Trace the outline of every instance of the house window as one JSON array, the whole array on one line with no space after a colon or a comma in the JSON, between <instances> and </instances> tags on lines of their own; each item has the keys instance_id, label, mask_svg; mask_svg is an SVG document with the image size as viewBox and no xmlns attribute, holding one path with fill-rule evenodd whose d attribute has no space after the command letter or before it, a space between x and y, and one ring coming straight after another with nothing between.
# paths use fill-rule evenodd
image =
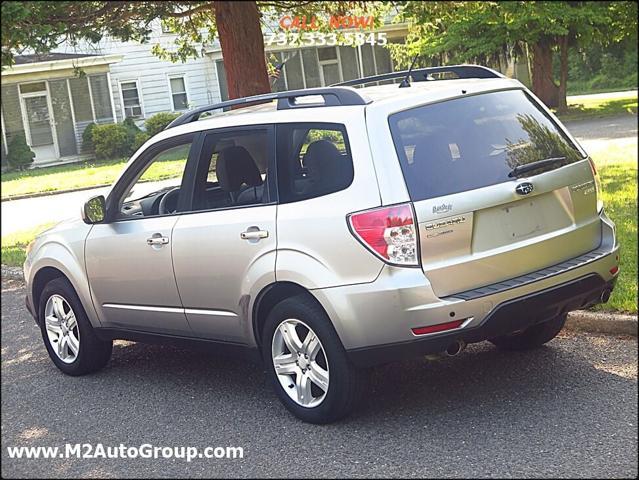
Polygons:
<instances>
[{"instance_id":1,"label":"house window","mask_svg":"<svg viewBox=\"0 0 639 480\"><path fill-rule=\"evenodd\" d=\"M368 44L363 44L360 49L363 71L365 77L369 76L380 75L385 73L389 73L393 71L393 66L389 50L379 45L372 46ZM393 83L393 79L388 81L375 82L371 84L382 84Z\"/></svg>"},{"instance_id":2,"label":"house window","mask_svg":"<svg viewBox=\"0 0 639 480\"><path fill-rule=\"evenodd\" d=\"M78 77L68 78L69 87L72 97L73 109L75 116L75 121L83 124L82 128L88 124L94 122L93 111L91 101L91 96L89 92L89 87L87 77L77 78Z\"/></svg>"},{"instance_id":3,"label":"house window","mask_svg":"<svg viewBox=\"0 0 639 480\"><path fill-rule=\"evenodd\" d=\"M110 123L114 121L111 99L111 94L108 83L108 79L106 74L102 74L89 77L89 85L93 102L95 117L97 123Z\"/></svg>"},{"instance_id":4,"label":"house window","mask_svg":"<svg viewBox=\"0 0 639 480\"><path fill-rule=\"evenodd\" d=\"M46 86L45 82L40 82L36 83L24 84L20 85L20 92L23 94L42 92L46 91Z\"/></svg>"},{"instance_id":5,"label":"house window","mask_svg":"<svg viewBox=\"0 0 639 480\"><path fill-rule=\"evenodd\" d=\"M339 61L339 55L336 47L327 47L325 48L319 48L317 52L323 80L323 84L326 86L341 82L341 73Z\"/></svg>"},{"instance_id":6,"label":"house window","mask_svg":"<svg viewBox=\"0 0 639 480\"><path fill-rule=\"evenodd\" d=\"M120 82L125 117L142 117L142 110L138 86L138 81L131 81L129 82Z\"/></svg>"},{"instance_id":7,"label":"house window","mask_svg":"<svg viewBox=\"0 0 639 480\"><path fill-rule=\"evenodd\" d=\"M185 85L185 81L184 77L173 77L169 79L172 99L173 110L183 110L188 109L188 98Z\"/></svg>"}]
</instances>

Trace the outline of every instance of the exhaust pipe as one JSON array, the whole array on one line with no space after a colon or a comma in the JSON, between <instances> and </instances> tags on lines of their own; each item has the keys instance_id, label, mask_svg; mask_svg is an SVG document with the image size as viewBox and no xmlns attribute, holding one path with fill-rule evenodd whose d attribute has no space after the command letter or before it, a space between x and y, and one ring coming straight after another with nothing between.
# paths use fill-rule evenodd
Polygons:
<instances>
[{"instance_id":1,"label":"exhaust pipe","mask_svg":"<svg viewBox=\"0 0 639 480\"><path fill-rule=\"evenodd\" d=\"M611 290L609 289L605 289L601 294L600 299L601 303L607 303L611 295Z\"/></svg>"},{"instance_id":2,"label":"exhaust pipe","mask_svg":"<svg viewBox=\"0 0 639 480\"><path fill-rule=\"evenodd\" d=\"M446 355L452 357L456 356L462 352L465 348L466 347L466 343L462 340L457 340L451 344L447 347L445 351Z\"/></svg>"}]
</instances>

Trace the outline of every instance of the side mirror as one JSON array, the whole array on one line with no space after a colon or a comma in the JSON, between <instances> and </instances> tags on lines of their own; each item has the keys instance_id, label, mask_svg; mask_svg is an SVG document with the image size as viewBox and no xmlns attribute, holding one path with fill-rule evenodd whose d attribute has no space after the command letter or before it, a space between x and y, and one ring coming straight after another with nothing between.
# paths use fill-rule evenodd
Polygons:
<instances>
[{"instance_id":1,"label":"side mirror","mask_svg":"<svg viewBox=\"0 0 639 480\"><path fill-rule=\"evenodd\" d=\"M85 203L82 210L82 218L85 223L90 224L94 224L99 223L103 221L106 215L106 203L104 195L99 195L89 198Z\"/></svg>"}]
</instances>

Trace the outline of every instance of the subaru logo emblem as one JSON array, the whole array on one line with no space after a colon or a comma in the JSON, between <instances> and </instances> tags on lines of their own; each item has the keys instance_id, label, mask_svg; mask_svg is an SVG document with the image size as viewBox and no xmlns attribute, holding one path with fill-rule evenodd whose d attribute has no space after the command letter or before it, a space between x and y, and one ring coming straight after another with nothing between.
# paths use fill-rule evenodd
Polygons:
<instances>
[{"instance_id":1,"label":"subaru logo emblem","mask_svg":"<svg viewBox=\"0 0 639 480\"><path fill-rule=\"evenodd\" d=\"M525 182L516 186L515 190L517 194L522 195L527 195L531 193L534 189L533 184L529 182Z\"/></svg>"}]
</instances>

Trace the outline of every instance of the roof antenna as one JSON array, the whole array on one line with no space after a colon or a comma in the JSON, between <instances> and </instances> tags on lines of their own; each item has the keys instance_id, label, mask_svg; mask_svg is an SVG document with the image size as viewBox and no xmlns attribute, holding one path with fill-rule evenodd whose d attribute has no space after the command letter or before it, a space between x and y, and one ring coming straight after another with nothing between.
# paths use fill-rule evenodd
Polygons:
<instances>
[{"instance_id":1,"label":"roof antenna","mask_svg":"<svg viewBox=\"0 0 639 480\"><path fill-rule=\"evenodd\" d=\"M413 60L405 77L400 84L399 87L400 88L410 87L411 86L409 78L410 78L413 69L416 62L418 58L419 54L416 54Z\"/></svg>"}]
</instances>

